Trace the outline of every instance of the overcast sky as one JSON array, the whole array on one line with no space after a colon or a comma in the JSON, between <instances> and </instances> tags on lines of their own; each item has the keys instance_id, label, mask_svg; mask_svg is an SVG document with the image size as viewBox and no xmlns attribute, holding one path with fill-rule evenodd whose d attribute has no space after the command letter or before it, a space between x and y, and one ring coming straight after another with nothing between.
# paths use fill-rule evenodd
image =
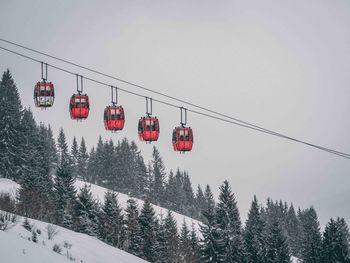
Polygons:
<instances>
[{"instance_id":1,"label":"overcast sky","mask_svg":"<svg viewBox=\"0 0 350 263\"><path fill-rule=\"evenodd\" d=\"M0 1L0 37L14 41L145 86L213 109L288 135L341 151L350 153L350 0L280 1L91 1ZM178 110L154 103L154 114L160 118L161 130L160 141L154 144L159 148L168 170L179 168L189 171L193 184L210 184L216 196L220 184L227 178L231 184L244 220L254 193L262 203L268 197L286 200L304 208L314 203L323 224L332 216L345 216L350 223L350 160L295 143L189 113L188 120L195 133L194 151L183 155L173 152L171 144L171 130L179 123L180 114ZM51 124L56 135L60 127L64 128L69 139L85 137L90 147L96 143L99 133L105 139L112 138L115 142L124 137L137 141L137 121L145 112L145 100L120 92L119 103L125 107L127 122L123 132L112 134L104 130L102 116L104 107L110 103L110 89L86 81L83 85L91 100L91 112L88 120L78 123L70 119L68 109L69 98L76 89L75 77L49 68L49 80L54 82L56 89L55 105L52 109L42 110L35 108L32 100L34 84L40 79L40 65L0 50L0 70L10 69L18 86L23 104L33 109L36 121ZM138 89L1 43L0 46L11 48L31 55L39 59L132 91ZM152 146L139 142L140 147L147 160L150 158ZM139 91L143 94L156 98L161 97Z\"/></svg>"}]
</instances>

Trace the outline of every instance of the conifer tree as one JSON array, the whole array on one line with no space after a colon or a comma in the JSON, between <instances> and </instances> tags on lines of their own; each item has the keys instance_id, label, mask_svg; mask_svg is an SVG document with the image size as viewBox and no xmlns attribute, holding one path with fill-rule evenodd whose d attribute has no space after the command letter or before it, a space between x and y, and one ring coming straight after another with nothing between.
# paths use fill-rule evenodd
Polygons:
<instances>
[{"instance_id":1,"label":"conifer tree","mask_svg":"<svg viewBox=\"0 0 350 263\"><path fill-rule=\"evenodd\" d=\"M350 234L348 226L344 218L340 218L338 217L336 222L339 235L338 236L339 243L341 244L342 250L341 254L344 259L348 261L347 263L350 263Z\"/></svg>"},{"instance_id":2,"label":"conifer tree","mask_svg":"<svg viewBox=\"0 0 350 263\"><path fill-rule=\"evenodd\" d=\"M47 157L49 158L49 162L51 165L51 173L54 173L58 163L58 158L56 144L51 127L48 124L48 128L46 130L46 140L47 148L46 146L47 152Z\"/></svg>"},{"instance_id":3,"label":"conifer tree","mask_svg":"<svg viewBox=\"0 0 350 263\"><path fill-rule=\"evenodd\" d=\"M272 224L268 226L268 232L266 238L266 263L291 263L289 251L286 239L283 234L281 226L279 224L277 219L275 219L275 221L271 223Z\"/></svg>"},{"instance_id":4,"label":"conifer tree","mask_svg":"<svg viewBox=\"0 0 350 263\"><path fill-rule=\"evenodd\" d=\"M98 173L102 176L100 179L100 183L102 186L111 188L114 190L126 193L124 185L125 183L122 178L118 177L118 170L123 164L119 162L121 161L116 159L115 151L115 147L113 142L113 140L105 141L103 145L102 151L100 152L101 156L97 156L101 171Z\"/></svg>"},{"instance_id":5,"label":"conifer tree","mask_svg":"<svg viewBox=\"0 0 350 263\"><path fill-rule=\"evenodd\" d=\"M203 220L203 212L205 211L206 205L206 201L204 196L203 191L200 185L198 185L196 195L196 205L198 212L198 218L202 220Z\"/></svg>"},{"instance_id":6,"label":"conifer tree","mask_svg":"<svg viewBox=\"0 0 350 263\"><path fill-rule=\"evenodd\" d=\"M255 195L248 214L248 218L246 222L244 233L244 240L246 255L246 263L265 263L265 238L264 233L265 223L261 215L259 205Z\"/></svg>"},{"instance_id":7,"label":"conifer tree","mask_svg":"<svg viewBox=\"0 0 350 263\"><path fill-rule=\"evenodd\" d=\"M138 210L136 201L133 199L128 199L127 203L126 214L126 246L126 251L127 251L132 254L137 256L141 256L141 236L139 220L139 212Z\"/></svg>"},{"instance_id":8,"label":"conifer tree","mask_svg":"<svg viewBox=\"0 0 350 263\"><path fill-rule=\"evenodd\" d=\"M222 253L222 248L223 246L220 233L216 222L215 205L213 195L210 189L209 185L207 185L205 192L206 205L206 209L203 214L204 216L204 224L199 226L203 237L200 241L201 249L201 262L223 262Z\"/></svg>"},{"instance_id":9,"label":"conifer tree","mask_svg":"<svg viewBox=\"0 0 350 263\"><path fill-rule=\"evenodd\" d=\"M99 234L100 238L109 244L116 247L121 248L123 247L125 239L125 234L124 217L122 211L118 202L117 196L114 192L106 191L104 199L104 204L102 208L102 212L100 216L99 224L100 226L100 230Z\"/></svg>"},{"instance_id":10,"label":"conifer tree","mask_svg":"<svg viewBox=\"0 0 350 263\"><path fill-rule=\"evenodd\" d=\"M56 213L56 223L60 225L67 226L71 226L71 222L72 218L74 203L76 200L76 190L74 184L75 180L72 173L72 163L71 158L68 151L68 147L63 129L61 129L58 138L58 144L57 144L59 160L58 161L58 165L54 182L54 189Z\"/></svg>"},{"instance_id":11,"label":"conifer tree","mask_svg":"<svg viewBox=\"0 0 350 263\"><path fill-rule=\"evenodd\" d=\"M130 162L129 166L130 174L130 181L128 179L128 183L130 182L130 187L129 192L130 190L131 194L137 197L146 198L147 194L146 194L149 190L148 180L147 175L147 169L140 151L134 141L131 141L130 146Z\"/></svg>"},{"instance_id":12,"label":"conifer tree","mask_svg":"<svg viewBox=\"0 0 350 263\"><path fill-rule=\"evenodd\" d=\"M210 210L215 208L215 204L214 197L209 185L207 183L205 190L204 196L205 200L205 209L204 213L208 213L209 210L210 212Z\"/></svg>"},{"instance_id":13,"label":"conifer tree","mask_svg":"<svg viewBox=\"0 0 350 263\"><path fill-rule=\"evenodd\" d=\"M178 262L179 252L179 238L177 230L177 224L172 213L169 209L165 218L164 222L165 236L165 245L167 262L172 263Z\"/></svg>"},{"instance_id":14,"label":"conifer tree","mask_svg":"<svg viewBox=\"0 0 350 263\"><path fill-rule=\"evenodd\" d=\"M300 249L301 247L300 256L304 263L316 263L321 262L322 258L321 257L322 250L321 243L322 239L320 231L320 228L316 212L313 207L305 210L300 216L300 225L301 229L300 242Z\"/></svg>"},{"instance_id":15,"label":"conifer tree","mask_svg":"<svg viewBox=\"0 0 350 263\"><path fill-rule=\"evenodd\" d=\"M19 133L19 127L21 122L22 112L22 108L18 91L11 74L9 70L8 70L3 73L0 83L0 139L0 177L16 180L20 179L21 166L23 161L20 157L20 144L19 139L21 135Z\"/></svg>"},{"instance_id":16,"label":"conifer tree","mask_svg":"<svg viewBox=\"0 0 350 263\"><path fill-rule=\"evenodd\" d=\"M288 210L287 214L286 225L286 230L288 237L288 239L287 239L291 254L296 257L300 258L300 245L299 238L301 235L299 230L300 228L299 221L295 212L293 204L292 203Z\"/></svg>"},{"instance_id":17,"label":"conifer tree","mask_svg":"<svg viewBox=\"0 0 350 263\"><path fill-rule=\"evenodd\" d=\"M86 184L80 189L80 191L77 196L77 200L75 204L74 211L75 223L74 229L78 232L85 233L92 236L96 235L98 231L98 211L97 204L96 200L92 197L91 187Z\"/></svg>"},{"instance_id":18,"label":"conifer tree","mask_svg":"<svg viewBox=\"0 0 350 263\"><path fill-rule=\"evenodd\" d=\"M191 246L193 254L193 262L195 263L200 262L201 256L201 250L198 237L194 226L194 223L192 223L190 235Z\"/></svg>"},{"instance_id":19,"label":"conifer tree","mask_svg":"<svg viewBox=\"0 0 350 263\"><path fill-rule=\"evenodd\" d=\"M165 167L162 159L159 152L155 146L153 147L152 160L152 171L153 183L152 187L151 194L152 201L159 205L161 200L163 200L164 194L164 189L165 171Z\"/></svg>"},{"instance_id":20,"label":"conifer tree","mask_svg":"<svg viewBox=\"0 0 350 263\"><path fill-rule=\"evenodd\" d=\"M219 232L220 237L218 241L217 240L219 246L217 252L223 262L244 262L244 249L242 235L242 227L239 213L236 200L227 180L223 184L220 188L219 202L218 202L216 210L216 220L220 233Z\"/></svg>"},{"instance_id":21,"label":"conifer tree","mask_svg":"<svg viewBox=\"0 0 350 263\"><path fill-rule=\"evenodd\" d=\"M184 172L183 189L185 203L184 201L185 210L184 208L184 213L191 216L191 217L195 216L195 210L196 212L195 205L195 200L193 190L191 183L190 178L187 172Z\"/></svg>"},{"instance_id":22,"label":"conifer tree","mask_svg":"<svg viewBox=\"0 0 350 263\"><path fill-rule=\"evenodd\" d=\"M149 201L150 200L146 200L143 205L140 215L139 219L141 235L141 244L142 258L143 258L148 261L152 262L155 260L155 256L157 251L156 236L157 224L154 210L152 206Z\"/></svg>"},{"instance_id":23,"label":"conifer tree","mask_svg":"<svg viewBox=\"0 0 350 263\"><path fill-rule=\"evenodd\" d=\"M181 229L180 238L179 252L180 257L179 259L181 263L193 263L198 262L198 256L196 252L197 252L198 246L198 241L195 232L191 233L187 226L187 225L184 219Z\"/></svg>"},{"instance_id":24,"label":"conifer tree","mask_svg":"<svg viewBox=\"0 0 350 263\"><path fill-rule=\"evenodd\" d=\"M157 220L156 227L156 239L154 261L156 263L168 262L170 259L168 258L166 230L165 225L165 220L163 216L163 214L161 214L159 219Z\"/></svg>"},{"instance_id":25,"label":"conifer tree","mask_svg":"<svg viewBox=\"0 0 350 263\"><path fill-rule=\"evenodd\" d=\"M89 153L89 155L87 167L87 177L88 177L87 181L93 183L93 184L97 184L97 178L96 180L97 175L96 158L96 152L94 147L92 147Z\"/></svg>"},{"instance_id":26,"label":"conifer tree","mask_svg":"<svg viewBox=\"0 0 350 263\"><path fill-rule=\"evenodd\" d=\"M172 170L171 170L168 177L168 180L165 186L165 194L166 206L170 209L175 211L179 211L178 210L175 204L176 204L176 200L178 197L176 194L176 184L174 175Z\"/></svg>"},{"instance_id":27,"label":"conifer tree","mask_svg":"<svg viewBox=\"0 0 350 263\"><path fill-rule=\"evenodd\" d=\"M52 182L50 172L51 168L50 159L45 154L45 150L47 144L43 128L39 129L35 122L31 111L26 109L23 111L23 117L21 121L20 132L21 130L21 152L20 154L23 161L22 164L22 174L20 182L21 186L18 195L18 207L19 211L27 216L38 219L43 220L50 217L51 196Z\"/></svg>"},{"instance_id":28,"label":"conifer tree","mask_svg":"<svg viewBox=\"0 0 350 263\"><path fill-rule=\"evenodd\" d=\"M350 261L349 235L349 231L344 219L338 218L336 221L332 219L327 224L323 236L322 249L323 259L323 263L341 263L339 262L349 263Z\"/></svg>"},{"instance_id":29,"label":"conifer tree","mask_svg":"<svg viewBox=\"0 0 350 263\"><path fill-rule=\"evenodd\" d=\"M88 165L89 155L88 155L86 146L85 141L83 136L78 150L77 159L77 178L87 182L89 181L88 174Z\"/></svg>"},{"instance_id":30,"label":"conifer tree","mask_svg":"<svg viewBox=\"0 0 350 263\"><path fill-rule=\"evenodd\" d=\"M90 160L91 164L93 167L94 174L92 174L92 180L91 182L102 186L106 186L103 183L106 178L105 173L104 161L105 159L104 150L104 146L101 135L99 137L95 152L92 156L90 153L90 156L94 158Z\"/></svg>"},{"instance_id":31,"label":"conifer tree","mask_svg":"<svg viewBox=\"0 0 350 263\"><path fill-rule=\"evenodd\" d=\"M71 150L70 155L71 153L72 167L73 177L76 178L77 178L78 172L78 167L77 169L78 163L78 153L79 151L77 141L75 135L73 138Z\"/></svg>"}]
</instances>

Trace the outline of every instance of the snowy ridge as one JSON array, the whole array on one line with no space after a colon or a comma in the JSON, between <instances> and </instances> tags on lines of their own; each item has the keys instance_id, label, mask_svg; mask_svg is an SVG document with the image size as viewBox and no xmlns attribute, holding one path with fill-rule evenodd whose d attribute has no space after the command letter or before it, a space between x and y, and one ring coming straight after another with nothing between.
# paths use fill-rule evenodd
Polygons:
<instances>
[{"instance_id":1,"label":"snowy ridge","mask_svg":"<svg viewBox=\"0 0 350 263\"><path fill-rule=\"evenodd\" d=\"M76 189L80 189L86 184L91 187L91 191L94 197L102 203L104 202L104 197L105 193L108 189L92 184L84 182L85 181L76 180L75 185ZM184 220L189 227L193 224L194 228L201 238L200 227L201 222L187 216L174 212L172 212L175 220L176 220L179 231ZM119 192L115 192L118 196L118 201L121 207L121 208L125 209L127 206L127 200L132 198L137 202L139 210L142 208L144 201L139 199L133 198L128 195ZM165 217L168 209L156 205L152 205L154 209L157 216L159 217L163 216Z\"/></svg>"},{"instance_id":2,"label":"snowy ridge","mask_svg":"<svg viewBox=\"0 0 350 263\"><path fill-rule=\"evenodd\" d=\"M104 196L108 189L101 187L97 185L85 182L80 180L76 180L75 185L76 189L79 190L86 184L91 187L91 191L93 195L96 199L102 203L104 202ZM192 223L198 235L201 236L200 230L199 226L201 222L192 218L183 215L175 212L173 212L173 215L177 223L179 231L184 220L190 228ZM16 192L20 185L13 181L8 179L0 178L0 193L3 192L9 193L14 196ZM127 206L127 200L131 198L135 200L138 205L140 211L144 202L144 201L139 199L133 198L126 194L115 192L118 196L118 200L121 208L125 209ZM166 216L167 209L161 207L156 205L152 205L158 217Z\"/></svg>"},{"instance_id":3,"label":"snowy ridge","mask_svg":"<svg viewBox=\"0 0 350 263\"><path fill-rule=\"evenodd\" d=\"M85 234L75 232L59 226L55 226L57 233L52 240L48 239L47 229L48 223L32 219L29 219L34 231L39 229L41 234L37 236L38 239L37 244L30 240L33 234L22 226L24 219L23 217L18 217L18 221L15 226L5 231L0 231L0 248L1 262L12 263L22 262L35 263L41 262L45 263L72 262L71 260L75 260L75 262L90 263L146 263L146 261L119 249L111 246L95 238ZM53 247L55 244L60 246L62 250L61 254L54 252Z\"/></svg>"}]
</instances>

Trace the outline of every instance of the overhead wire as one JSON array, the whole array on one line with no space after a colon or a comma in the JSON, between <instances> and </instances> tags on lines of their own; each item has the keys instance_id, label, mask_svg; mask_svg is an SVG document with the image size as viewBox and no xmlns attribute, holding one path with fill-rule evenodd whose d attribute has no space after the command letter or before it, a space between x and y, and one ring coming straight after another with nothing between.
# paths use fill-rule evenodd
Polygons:
<instances>
[{"instance_id":1,"label":"overhead wire","mask_svg":"<svg viewBox=\"0 0 350 263\"><path fill-rule=\"evenodd\" d=\"M2 38L0 38L0 41L4 42L8 44L13 45L32 52L54 59L68 64L77 67L81 68L99 75L113 79L128 85L153 93L178 102L186 104L191 106L211 113L222 117L230 119L237 122L243 123L243 124L257 128L279 136L288 137L280 133L278 133L255 124L244 121L235 117L230 116L197 104L181 99L175 97L146 87L142 85L131 82L118 77L113 76L109 74L104 73L98 70L90 68L62 58L31 48Z\"/></svg>"},{"instance_id":2,"label":"overhead wire","mask_svg":"<svg viewBox=\"0 0 350 263\"><path fill-rule=\"evenodd\" d=\"M187 108L188 111L198 115L201 115L213 119L219 120L228 123L236 125L253 130L268 134L303 144L347 159L350 159L350 154L345 153L321 146L304 141L288 136L254 125L244 121L239 120L224 114L218 113L214 111L203 108L202 109L223 117L220 117L210 114ZM42 63L42 61L15 51L9 49L4 47L0 46L0 49L22 57L26 58L35 62ZM74 72L52 64L44 63L48 66L57 70L73 75L78 75ZM176 108L184 108L175 104L158 99L152 98L152 100L161 104ZM90 77L82 76L85 79L98 84L106 86L111 87L112 85ZM146 98L149 97L129 90L118 87L118 90L139 97ZM202 108L201 106L196 106L193 103L193 107ZM78 65L74 65L85 69L89 69ZM57 59L70 64L72 63L59 59ZM190 105L192 104L184 101L182 102ZM181 99L174 99L181 102ZM127 81L123 83L129 84ZM163 95L160 92L159 95ZM173 98L170 95L169 98Z\"/></svg>"}]
</instances>

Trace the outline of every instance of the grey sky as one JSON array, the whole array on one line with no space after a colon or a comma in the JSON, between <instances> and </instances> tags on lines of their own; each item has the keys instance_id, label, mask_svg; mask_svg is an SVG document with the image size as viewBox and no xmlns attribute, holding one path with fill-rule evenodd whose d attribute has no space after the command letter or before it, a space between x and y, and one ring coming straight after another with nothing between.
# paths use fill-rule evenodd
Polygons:
<instances>
[{"instance_id":1,"label":"grey sky","mask_svg":"<svg viewBox=\"0 0 350 263\"><path fill-rule=\"evenodd\" d=\"M143 85L162 92L197 103L282 133L341 151L350 152L350 73L350 5L349 1L188 1L0 1L0 37L15 41ZM161 120L161 138L156 144L164 158L167 168L179 168L189 170L194 186L209 183L215 192L224 179L229 180L236 195L243 219L255 193L262 203L268 197L287 200L304 207L315 204L323 224L331 216L346 216L350 222L350 161L315 149L231 125L190 114L189 123L195 133L195 148L190 154L181 155L173 152L171 145L171 130L179 121L179 111L154 103L154 112ZM40 77L40 65L0 51L0 71L10 68L18 86L23 104L32 107L36 120L50 124L56 133L62 125L69 139L84 136L90 146L95 144L99 133L106 139L112 138L116 141L124 136L137 141L137 121L145 110L145 101L120 92L120 103L125 107L127 118L126 129L116 135L104 131L102 119L103 108L110 102L110 89L85 81L84 86L91 99L91 113L88 120L81 123L69 120L68 99L75 90L75 77L53 70L49 70L49 79L56 84L56 99L54 107L45 111L34 108L32 99L33 85ZM137 89L34 55L40 59L71 69L75 72L105 81L133 91ZM144 155L149 159L152 146L138 143Z\"/></svg>"}]
</instances>

